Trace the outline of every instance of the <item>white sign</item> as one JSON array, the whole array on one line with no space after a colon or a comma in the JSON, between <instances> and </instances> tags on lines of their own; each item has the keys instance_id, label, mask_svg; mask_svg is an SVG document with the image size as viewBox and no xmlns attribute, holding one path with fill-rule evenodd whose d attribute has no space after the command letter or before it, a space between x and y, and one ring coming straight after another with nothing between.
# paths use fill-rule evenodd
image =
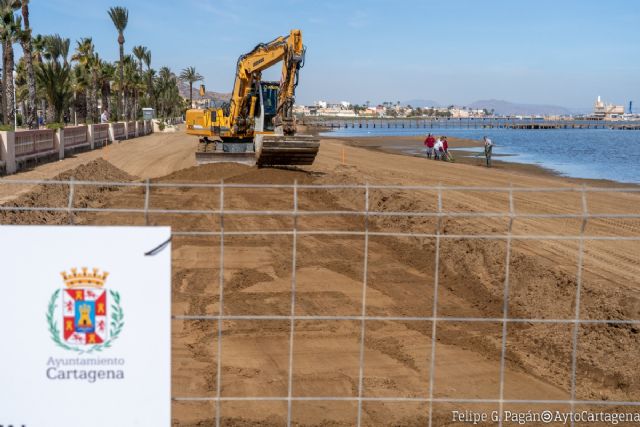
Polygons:
<instances>
[{"instance_id":1,"label":"white sign","mask_svg":"<svg viewBox=\"0 0 640 427\"><path fill-rule=\"evenodd\" d=\"M170 338L171 268L170 227L108 227L0 226L0 426L29 427L134 426L170 426L171 384Z\"/></svg>"}]
</instances>

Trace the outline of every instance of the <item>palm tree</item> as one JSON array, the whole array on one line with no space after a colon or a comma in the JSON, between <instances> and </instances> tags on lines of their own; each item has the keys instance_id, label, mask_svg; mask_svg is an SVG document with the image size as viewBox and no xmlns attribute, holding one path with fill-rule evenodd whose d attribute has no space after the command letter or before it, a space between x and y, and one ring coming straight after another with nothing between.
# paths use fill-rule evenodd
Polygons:
<instances>
[{"instance_id":1,"label":"palm tree","mask_svg":"<svg viewBox=\"0 0 640 427\"><path fill-rule=\"evenodd\" d=\"M47 119L49 122L56 121L61 121L65 110L69 103L72 94L72 90L71 86L72 80L71 68L68 62L68 55L70 44L70 39L64 38L57 34L44 36L43 56L44 61L36 70L36 80L41 87L42 94L48 103L47 112Z\"/></svg>"},{"instance_id":2,"label":"palm tree","mask_svg":"<svg viewBox=\"0 0 640 427\"><path fill-rule=\"evenodd\" d=\"M44 55L46 47L46 38L39 34L32 38L33 55L37 66L43 63ZM46 110L46 98L43 96L41 88L36 85L36 96L39 100L41 104L41 109L43 115Z\"/></svg>"},{"instance_id":3,"label":"palm tree","mask_svg":"<svg viewBox=\"0 0 640 427\"><path fill-rule=\"evenodd\" d=\"M142 75L143 71L143 65L144 59L148 50L145 46L144 46L138 45L140 46L135 46L132 50L133 55L135 56L138 61L140 74Z\"/></svg>"},{"instance_id":4,"label":"palm tree","mask_svg":"<svg viewBox=\"0 0 640 427\"><path fill-rule=\"evenodd\" d=\"M93 123L97 121L98 115L96 111L97 107L96 91L97 81L97 72L96 65L99 61L91 38L81 38L77 43L76 52L71 59L79 63L80 71L80 77L87 83L83 86L86 92L86 103L87 119Z\"/></svg>"},{"instance_id":5,"label":"palm tree","mask_svg":"<svg viewBox=\"0 0 640 427\"><path fill-rule=\"evenodd\" d=\"M13 46L20 32L21 26L21 16L16 17L13 11L20 7L20 2L15 0L0 0L0 39L2 43L3 59L2 76L2 80L4 84L4 92L2 110L3 114L4 124L13 124L16 112L15 108L13 73L15 67Z\"/></svg>"},{"instance_id":6,"label":"palm tree","mask_svg":"<svg viewBox=\"0 0 640 427\"><path fill-rule=\"evenodd\" d=\"M26 78L28 89L28 101L26 104L26 123L30 129L38 128L36 101L36 88L35 73L33 64L32 41L29 17L29 0L21 0L21 8L23 27L20 36L20 42L24 55L26 70Z\"/></svg>"},{"instance_id":7,"label":"palm tree","mask_svg":"<svg viewBox=\"0 0 640 427\"><path fill-rule=\"evenodd\" d=\"M62 122L65 109L69 104L71 97L71 71L68 64L58 64L54 61L50 61L44 63L36 69L36 78L38 83L41 87L50 107L48 120L55 122Z\"/></svg>"},{"instance_id":8,"label":"palm tree","mask_svg":"<svg viewBox=\"0 0 640 427\"><path fill-rule=\"evenodd\" d=\"M44 43L43 56L46 61L51 62L54 67L68 66L68 56L70 45L70 39L64 39L58 34L53 35L48 35L44 36Z\"/></svg>"},{"instance_id":9,"label":"palm tree","mask_svg":"<svg viewBox=\"0 0 640 427\"><path fill-rule=\"evenodd\" d=\"M151 58L151 52L148 48L143 56L143 60L147 68L147 72L148 71L150 70Z\"/></svg>"},{"instance_id":10,"label":"palm tree","mask_svg":"<svg viewBox=\"0 0 640 427\"><path fill-rule=\"evenodd\" d=\"M135 79L136 80L135 103L135 112L134 117L137 115L138 107L140 103L139 100L144 93L145 88L146 90L145 78L143 70L143 64L148 53L148 49L144 46L138 45L140 46L135 46L132 50L133 55L138 59L139 70Z\"/></svg>"},{"instance_id":11,"label":"palm tree","mask_svg":"<svg viewBox=\"0 0 640 427\"><path fill-rule=\"evenodd\" d=\"M155 96L158 103L157 110L160 117L165 118L178 113L181 112L181 99L177 84L177 78L168 67L162 67L159 72L155 82Z\"/></svg>"},{"instance_id":12,"label":"palm tree","mask_svg":"<svg viewBox=\"0 0 640 427\"><path fill-rule=\"evenodd\" d=\"M151 62L151 51L147 50L143 58L143 60L147 68L147 93L150 103L153 103L153 80L154 74L152 71L150 66Z\"/></svg>"},{"instance_id":13,"label":"palm tree","mask_svg":"<svg viewBox=\"0 0 640 427\"><path fill-rule=\"evenodd\" d=\"M73 99L70 104L71 108L71 114L75 121L85 122L87 119L89 111L89 89L90 83L85 69L78 63L72 70L72 76L70 80L70 85L72 97Z\"/></svg>"},{"instance_id":14,"label":"palm tree","mask_svg":"<svg viewBox=\"0 0 640 427\"><path fill-rule=\"evenodd\" d=\"M100 68L98 74L98 79L100 88L101 96L102 110L110 111L111 86L111 82L113 81L116 71L115 67L112 63L105 61L100 61Z\"/></svg>"},{"instance_id":15,"label":"palm tree","mask_svg":"<svg viewBox=\"0 0 640 427\"><path fill-rule=\"evenodd\" d=\"M126 55L124 63L124 79L121 83L126 97L126 111L129 113L125 116L129 120L135 120L137 113L137 95L142 81L138 73L138 67L132 55Z\"/></svg>"},{"instance_id":16,"label":"palm tree","mask_svg":"<svg viewBox=\"0 0 640 427\"><path fill-rule=\"evenodd\" d=\"M108 13L112 21L118 32L119 54L120 61L119 66L119 73L120 81L124 82L124 42L125 44L124 31L128 23L128 9L119 6L109 8ZM124 118L126 117L125 106L124 92L122 89L120 92L122 110L120 115Z\"/></svg>"},{"instance_id":17,"label":"palm tree","mask_svg":"<svg viewBox=\"0 0 640 427\"><path fill-rule=\"evenodd\" d=\"M204 80L203 76L196 72L195 67L191 66L183 69L179 77L181 80L189 83L189 88L190 92L189 99L189 108L192 108L193 88L193 83Z\"/></svg>"}]
</instances>

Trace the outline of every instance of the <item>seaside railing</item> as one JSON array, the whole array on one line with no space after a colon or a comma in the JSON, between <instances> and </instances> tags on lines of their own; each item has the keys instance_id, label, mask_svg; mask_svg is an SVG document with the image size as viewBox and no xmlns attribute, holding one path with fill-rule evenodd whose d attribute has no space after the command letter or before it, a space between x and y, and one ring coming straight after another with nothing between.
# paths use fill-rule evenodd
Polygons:
<instances>
[{"instance_id":1,"label":"seaside railing","mask_svg":"<svg viewBox=\"0 0 640 427\"><path fill-rule=\"evenodd\" d=\"M102 147L108 143L109 139L109 124L99 124L93 125L93 134L94 144Z\"/></svg>"},{"instance_id":2,"label":"seaside railing","mask_svg":"<svg viewBox=\"0 0 640 427\"><path fill-rule=\"evenodd\" d=\"M127 125L123 122L75 126L63 128L58 130L48 129L9 131L0 131L0 172L10 174L15 172L29 161L33 160L37 161L54 156L63 159L66 151L82 147L88 147L92 149L104 146L110 142L138 136L143 134L142 129L146 129L148 134L153 131L153 126L150 120L140 122L130 122L129 132L125 131Z\"/></svg>"},{"instance_id":3,"label":"seaside railing","mask_svg":"<svg viewBox=\"0 0 640 427\"><path fill-rule=\"evenodd\" d=\"M124 122L116 122L111 124L113 136L114 141L115 140L119 140L124 139L127 137L126 132L126 126Z\"/></svg>"},{"instance_id":4,"label":"seaside railing","mask_svg":"<svg viewBox=\"0 0 640 427\"><path fill-rule=\"evenodd\" d=\"M34 130L20 131L15 133L15 157L17 161L26 160L35 157L45 156L55 153L56 151L55 131L50 129L42 129L40 130Z\"/></svg>"},{"instance_id":5,"label":"seaside railing","mask_svg":"<svg viewBox=\"0 0 640 427\"><path fill-rule=\"evenodd\" d=\"M181 229L171 231L174 238L216 238L219 256L210 258L210 268L220 272L215 284L220 303L213 313L173 314L172 322L196 321L200 324L210 322L215 333L211 333L212 367L206 376L216 380L210 393L172 396L173 404L211 402L203 418L221 426L221 404L228 402L279 402L286 405L286 426L293 425L292 406L301 402L341 402L354 404L353 425L363 425L363 406L370 403L400 403L425 405L423 415L429 426L434 425L434 406L445 403L463 405L493 405L501 415L504 409L516 405L541 406L562 405L573 412L578 408L625 408L636 411L640 406L638 399L619 400L603 398L603 393L587 398L579 398L577 377L580 331L584 326L597 325L610 328L610 334L627 334L625 327L640 328L640 320L620 317L595 318L580 309L584 303L583 272L585 268L586 246L588 242L640 242L640 236L622 226L614 232L589 232L588 224L594 221L640 220L640 213L592 212L589 208L588 196L598 193L621 195L640 200L640 187L501 187L365 185L266 184L216 183L111 182L0 180L0 185L67 186L68 201L62 206L16 206L0 205L0 213L57 212L66 215L70 224L74 224L76 215L84 213L115 213L122 224L169 225L181 224ZM227 240L237 236L253 237L260 236L289 238L291 243L290 312L280 315L240 315L226 312L222 303L227 285L225 271L228 267ZM304 236L361 237L362 253L360 291L361 305L356 315L325 314L301 315L296 310L298 241ZM381 237L414 238L423 243L427 238L433 242L435 256L431 261L434 266L432 308L427 316L377 315L367 312L371 239ZM509 312L513 271L509 269L513 247L517 241L569 241L577 246L575 292L571 297L573 309L568 317L557 316L521 317ZM504 295L500 315L484 317L461 317L442 314L439 304L441 247L446 243L461 239L504 242L506 253L497 255L504 264ZM507 397L505 390L505 373L509 357L508 336L511 326L530 325L560 325L570 330L568 343L570 372L567 398L532 399ZM288 363L276 382L285 384L286 392L265 397L248 393L226 394L221 384L225 374L223 344L226 322L254 321L258 324L279 321L288 323ZM430 345L426 358L428 383L418 395L369 395L366 391L365 377L367 332L372 323L385 321L411 323L430 322L430 332L425 344ZM455 389L446 398L434 395L440 335L437 325L442 323L474 325L494 323L500 327L498 388L490 395L457 397ZM356 322L358 349L355 357L345 348L345 356L357 360L352 392L340 395L322 394L297 394L294 388L294 365L297 352L296 327L304 321ZM138 190L130 193L140 198L139 207L76 207L73 197L79 187L106 187ZM517 197L535 193L559 193L576 196L580 202L574 211L567 213L530 213L516 209ZM245 189L288 192L290 197L289 208L279 210L231 208L228 193ZM168 189L179 189L185 192L209 189L217 192L217 207L197 209L153 207L154 193L164 194ZM435 195L435 208L431 210L409 210L385 211L373 203L373 192L399 193L408 191L426 191ZM468 212L445 208L445 197L453 192L500 193L506 198L506 209ZM303 192L348 190L363 193L356 209L312 210L299 203ZM579 221L578 231L564 234L531 234L514 231L514 222L521 219L552 219ZM447 230L445 221L458 218L489 219L503 218L509 221L505 231L473 233L453 233ZM291 218L290 226L278 229L241 230L224 228L228 218L250 217L273 218ZM361 219L359 228L348 230L299 227L300 220L313 217L349 217ZM401 218L433 218L434 231L392 231L374 219ZM179 219L204 215L218 219L211 229L200 229L192 222ZM234 360L237 369L245 369L246 359ZM618 388L617 383L602 387ZM201 355L196 363L204 363ZM503 426L501 417L496 424Z\"/></svg>"},{"instance_id":6,"label":"seaside railing","mask_svg":"<svg viewBox=\"0 0 640 427\"><path fill-rule=\"evenodd\" d=\"M127 122L126 126L127 130L127 138L134 138L136 135L136 122L134 121L129 121L131 122Z\"/></svg>"},{"instance_id":7,"label":"seaside railing","mask_svg":"<svg viewBox=\"0 0 640 427\"><path fill-rule=\"evenodd\" d=\"M84 146L89 146L90 142L88 136L88 126L79 126L75 127L68 127L64 128L64 146L65 150L70 149L76 148Z\"/></svg>"}]
</instances>

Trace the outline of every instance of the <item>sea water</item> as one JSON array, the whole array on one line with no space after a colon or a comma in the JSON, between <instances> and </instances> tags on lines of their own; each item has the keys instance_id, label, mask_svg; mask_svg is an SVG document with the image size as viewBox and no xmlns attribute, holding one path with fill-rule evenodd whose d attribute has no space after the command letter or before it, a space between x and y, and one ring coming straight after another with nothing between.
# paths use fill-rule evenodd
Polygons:
<instances>
[{"instance_id":1,"label":"sea water","mask_svg":"<svg viewBox=\"0 0 640 427\"><path fill-rule=\"evenodd\" d=\"M489 129L420 128L341 128L322 134L326 136L341 137L385 136L408 136L425 135L429 132L436 135L476 140L481 140L485 135L492 139L494 146L493 152L497 160L538 165L556 172L564 176L578 178L604 179L627 183L640 183L640 131L629 130L593 129L522 130L497 128ZM407 154L418 154L420 146L400 146L396 148ZM470 147L464 151L479 151L480 149Z\"/></svg>"}]
</instances>

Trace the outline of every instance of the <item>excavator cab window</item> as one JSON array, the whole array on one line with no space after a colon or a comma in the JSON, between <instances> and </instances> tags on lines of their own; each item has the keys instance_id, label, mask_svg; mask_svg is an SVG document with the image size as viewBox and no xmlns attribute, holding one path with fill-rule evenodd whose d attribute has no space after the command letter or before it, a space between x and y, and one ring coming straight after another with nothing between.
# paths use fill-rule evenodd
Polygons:
<instances>
[{"instance_id":1,"label":"excavator cab window","mask_svg":"<svg viewBox=\"0 0 640 427\"><path fill-rule=\"evenodd\" d=\"M275 115L277 106L278 94L278 86L263 86L263 98L265 111L265 115Z\"/></svg>"},{"instance_id":2,"label":"excavator cab window","mask_svg":"<svg viewBox=\"0 0 640 427\"><path fill-rule=\"evenodd\" d=\"M262 98L264 110L264 130L273 130L274 128L272 121L275 116L277 112L277 105L278 99L279 85L275 84L262 84Z\"/></svg>"}]
</instances>

